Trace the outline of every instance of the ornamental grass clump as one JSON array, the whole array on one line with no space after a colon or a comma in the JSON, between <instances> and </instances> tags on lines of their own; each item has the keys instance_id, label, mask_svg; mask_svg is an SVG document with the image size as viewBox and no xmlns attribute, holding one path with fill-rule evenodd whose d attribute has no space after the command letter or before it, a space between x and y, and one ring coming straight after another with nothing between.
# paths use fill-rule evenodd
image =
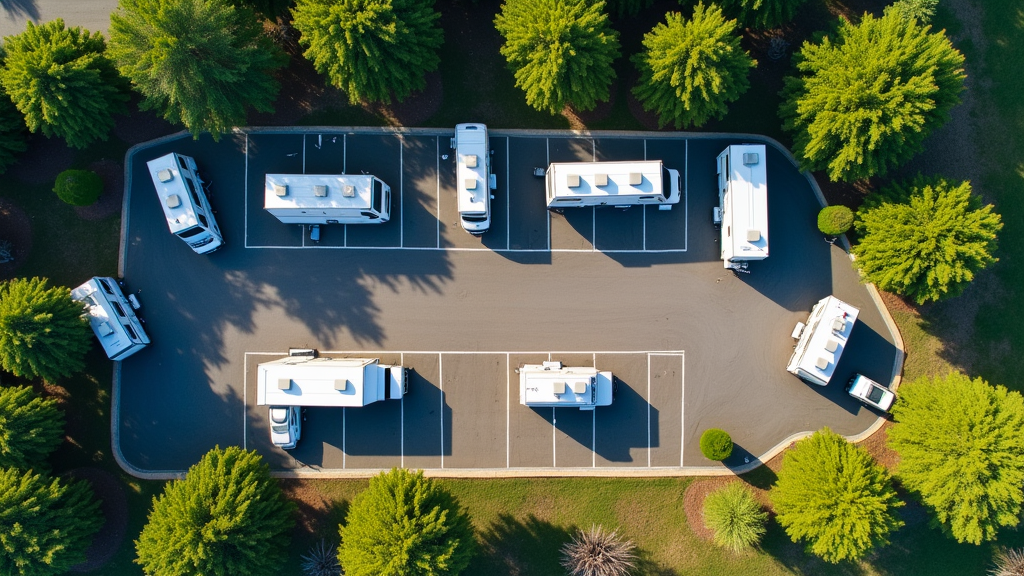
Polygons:
<instances>
[{"instance_id":1,"label":"ornamental grass clump","mask_svg":"<svg viewBox=\"0 0 1024 576\"><path fill-rule=\"evenodd\" d=\"M561 564L571 576L626 576L636 565L635 544L631 541L622 539L616 530L609 532L599 525L592 525L588 531L578 529L572 540L561 548L562 555Z\"/></svg>"},{"instance_id":2,"label":"ornamental grass clump","mask_svg":"<svg viewBox=\"0 0 1024 576\"><path fill-rule=\"evenodd\" d=\"M714 533L714 543L736 552L756 546L766 531L765 526L768 516L749 490L740 483L735 482L710 494L705 498L703 508L704 522Z\"/></svg>"}]
</instances>

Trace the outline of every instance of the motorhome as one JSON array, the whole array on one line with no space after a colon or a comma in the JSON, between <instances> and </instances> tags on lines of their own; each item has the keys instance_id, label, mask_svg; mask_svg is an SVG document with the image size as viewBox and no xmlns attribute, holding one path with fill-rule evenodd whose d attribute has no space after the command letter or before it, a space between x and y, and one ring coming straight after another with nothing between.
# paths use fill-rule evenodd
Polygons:
<instances>
[{"instance_id":1,"label":"motorhome","mask_svg":"<svg viewBox=\"0 0 1024 576\"><path fill-rule=\"evenodd\" d=\"M681 199L681 180L679 172L665 167L660 160L641 161L551 163L545 173L547 206L549 210L560 210L564 208L592 206L596 207L607 206L625 208L635 205L655 205L662 210L669 210Z\"/></svg>"},{"instance_id":2,"label":"motorhome","mask_svg":"<svg viewBox=\"0 0 1024 576\"><path fill-rule=\"evenodd\" d=\"M610 371L600 371L592 367L565 367L561 362L555 361L534 365L524 365L518 369L520 380L520 404L532 407L576 407L582 410L593 410L597 407L611 405L614 394L614 378Z\"/></svg>"},{"instance_id":3,"label":"motorhome","mask_svg":"<svg viewBox=\"0 0 1024 576\"><path fill-rule=\"evenodd\" d=\"M806 324L798 322L791 336L798 341L787 366L789 372L812 384L823 386L828 384L841 357L858 316L859 309L831 295L819 301L813 308Z\"/></svg>"},{"instance_id":4,"label":"motorhome","mask_svg":"<svg viewBox=\"0 0 1024 576\"><path fill-rule=\"evenodd\" d=\"M461 226L472 235L481 235L491 227L491 192L496 186L496 178L491 172L489 141L486 126L482 124L457 124L452 146L456 150L457 172L457 198Z\"/></svg>"},{"instance_id":5,"label":"motorhome","mask_svg":"<svg viewBox=\"0 0 1024 576\"><path fill-rule=\"evenodd\" d=\"M291 351L288 357L259 364L257 368L257 406L268 406L271 419L271 439L274 444L285 449L294 447L301 433L300 411L289 409L293 407L361 407L379 401L401 399L408 391L408 375L405 367L381 364L377 358L343 358L321 357L314 353L307 354L302 351Z\"/></svg>"},{"instance_id":6,"label":"motorhome","mask_svg":"<svg viewBox=\"0 0 1024 576\"><path fill-rule=\"evenodd\" d=\"M380 224L388 221L390 217L391 188L377 177L370 175L267 174L265 180L265 210L283 223L320 225L333 224Z\"/></svg>"},{"instance_id":7,"label":"motorhome","mask_svg":"<svg viewBox=\"0 0 1024 576\"><path fill-rule=\"evenodd\" d=\"M728 146L717 158L718 205L714 210L714 220L721 230L721 255L725 268L736 269L745 269L749 261L763 260L769 256L768 231L768 214L766 164L766 149L764 145L745 144Z\"/></svg>"},{"instance_id":8,"label":"motorhome","mask_svg":"<svg viewBox=\"0 0 1024 576\"><path fill-rule=\"evenodd\" d=\"M216 221L194 159L177 153L171 153L146 162L163 210L170 232L185 241L196 253L205 254L215 251L225 243Z\"/></svg>"},{"instance_id":9,"label":"motorhome","mask_svg":"<svg viewBox=\"0 0 1024 576\"><path fill-rule=\"evenodd\" d=\"M139 306L138 298L133 295L125 297L117 281L110 277L94 277L71 291L72 299L85 304L87 317L91 328L110 360L120 361L138 352L151 343L135 311Z\"/></svg>"}]
</instances>

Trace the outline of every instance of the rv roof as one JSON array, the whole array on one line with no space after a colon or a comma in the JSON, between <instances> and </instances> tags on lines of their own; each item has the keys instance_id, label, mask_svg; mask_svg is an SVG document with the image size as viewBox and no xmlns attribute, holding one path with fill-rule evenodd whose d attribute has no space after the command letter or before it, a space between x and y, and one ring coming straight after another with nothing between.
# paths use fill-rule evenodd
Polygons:
<instances>
[{"instance_id":1,"label":"rv roof","mask_svg":"<svg viewBox=\"0 0 1024 576\"><path fill-rule=\"evenodd\" d=\"M557 369L540 365L527 365L520 368L521 403L528 405L548 405L593 406L598 399L594 389L598 384L598 378L605 378L611 380L611 372L603 372L591 367L564 367Z\"/></svg>"},{"instance_id":2,"label":"rv roof","mask_svg":"<svg viewBox=\"0 0 1024 576\"><path fill-rule=\"evenodd\" d=\"M71 291L71 298L86 305L86 311L90 325L109 358L113 357L133 344L122 329L118 329L121 323L99 281L107 282L112 291L121 291L112 277L94 277ZM145 342L149 341L144 333L137 334ZM124 311L130 314L130 309ZM109 296L116 299L116 296Z\"/></svg>"},{"instance_id":3,"label":"rv roof","mask_svg":"<svg viewBox=\"0 0 1024 576\"><path fill-rule=\"evenodd\" d=\"M287 357L258 365L258 378L260 383L257 401L257 405L346 406L359 407L378 400L375 387L378 370L375 359ZM280 381L291 382L287 388L281 389Z\"/></svg>"},{"instance_id":4,"label":"rv roof","mask_svg":"<svg viewBox=\"0 0 1024 576\"><path fill-rule=\"evenodd\" d=\"M486 201L490 193L487 173L488 149L486 126L482 124L460 124L456 126L458 205L459 213L485 213L487 209Z\"/></svg>"},{"instance_id":5,"label":"rv roof","mask_svg":"<svg viewBox=\"0 0 1024 576\"><path fill-rule=\"evenodd\" d=\"M859 309L832 296L820 300L814 309L806 329L811 331L809 339L802 355L797 360L797 367L806 373L817 377L827 382L831 377L843 352L859 313Z\"/></svg>"},{"instance_id":6,"label":"rv roof","mask_svg":"<svg viewBox=\"0 0 1024 576\"><path fill-rule=\"evenodd\" d=\"M593 195L598 196L649 195L663 193L662 179L663 175L661 160L652 161L551 163L549 169L555 184L555 197ZM578 177L578 186L570 186L570 178L575 182L574 177Z\"/></svg>"},{"instance_id":7,"label":"rv roof","mask_svg":"<svg viewBox=\"0 0 1024 576\"><path fill-rule=\"evenodd\" d=\"M171 232L176 233L193 227L198 224L193 200L182 177L177 153L170 153L147 162L148 168Z\"/></svg>"},{"instance_id":8,"label":"rv roof","mask_svg":"<svg viewBox=\"0 0 1024 576\"><path fill-rule=\"evenodd\" d=\"M730 227L732 242L732 257L753 259L768 256L768 215L766 167L766 147L762 145L752 145L746 144L729 146L726 151L729 156L729 176L732 191L725 210L727 221L723 223L723 228Z\"/></svg>"},{"instance_id":9,"label":"rv roof","mask_svg":"<svg viewBox=\"0 0 1024 576\"><path fill-rule=\"evenodd\" d=\"M265 209L348 208L368 210L371 206L372 184L375 178L371 175L329 175L307 174L267 174L265 181ZM318 191L324 195L318 195L317 186L327 187Z\"/></svg>"}]
</instances>

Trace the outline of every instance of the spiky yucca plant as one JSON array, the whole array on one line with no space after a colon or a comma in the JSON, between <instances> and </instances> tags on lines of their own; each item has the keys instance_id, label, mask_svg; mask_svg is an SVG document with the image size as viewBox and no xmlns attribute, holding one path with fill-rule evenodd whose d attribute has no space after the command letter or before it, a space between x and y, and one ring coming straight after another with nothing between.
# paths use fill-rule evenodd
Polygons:
<instances>
[{"instance_id":1,"label":"spiky yucca plant","mask_svg":"<svg viewBox=\"0 0 1024 576\"><path fill-rule=\"evenodd\" d=\"M305 576L340 576L341 572L341 568L338 560L336 547L332 544L329 545L325 540L321 539L318 543L313 545L306 554L301 556L302 563L301 567Z\"/></svg>"},{"instance_id":2,"label":"spiky yucca plant","mask_svg":"<svg viewBox=\"0 0 1024 576\"><path fill-rule=\"evenodd\" d=\"M1011 548L1000 552L995 557L995 567L989 570L990 576L1024 576L1024 550Z\"/></svg>"},{"instance_id":3,"label":"spiky yucca plant","mask_svg":"<svg viewBox=\"0 0 1024 576\"><path fill-rule=\"evenodd\" d=\"M571 576L626 576L635 566L636 556L634 552L635 546L633 542L621 538L616 530L608 532L601 526L592 525L588 531L578 529L571 542L565 544L562 548L562 558L561 563Z\"/></svg>"}]
</instances>

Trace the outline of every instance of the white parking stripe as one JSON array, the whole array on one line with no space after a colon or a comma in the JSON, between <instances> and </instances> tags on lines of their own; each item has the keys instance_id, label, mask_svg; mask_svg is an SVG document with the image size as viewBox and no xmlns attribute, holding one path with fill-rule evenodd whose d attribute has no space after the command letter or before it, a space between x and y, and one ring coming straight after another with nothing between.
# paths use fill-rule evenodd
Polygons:
<instances>
[{"instance_id":1,"label":"white parking stripe","mask_svg":"<svg viewBox=\"0 0 1024 576\"><path fill-rule=\"evenodd\" d=\"M436 247L440 249L440 219L441 215L440 192L440 149L439 145L440 137L435 137L435 161L436 191L437 191L436 198Z\"/></svg>"},{"instance_id":2,"label":"white parking stripe","mask_svg":"<svg viewBox=\"0 0 1024 576\"><path fill-rule=\"evenodd\" d=\"M685 196L684 205L684 252L688 247L688 144L689 140L688 139L684 141L684 191Z\"/></svg>"},{"instance_id":3,"label":"white parking stripe","mask_svg":"<svg viewBox=\"0 0 1024 576\"><path fill-rule=\"evenodd\" d=\"M405 394L404 391L400 401L400 452L401 456L400 461L400 467L404 468L404 406ZM400 366L405 367L404 356L403 352L400 357ZM406 380L408 377L408 373L406 373Z\"/></svg>"},{"instance_id":4,"label":"white parking stripe","mask_svg":"<svg viewBox=\"0 0 1024 576\"><path fill-rule=\"evenodd\" d=\"M510 160L510 139L506 136L506 184L505 188L506 202L506 249L511 248L510 241L510 190L509 186Z\"/></svg>"},{"instance_id":5,"label":"white parking stripe","mask_svg":"<svg viewBox=\"0 0 1024 576\"><path fill-rule=\"evenodd\" d=\"M405 217L404 205L404 136L399 134L400 146L399 151L400 149L399 191L400 217L400 246L404 246L404 215Z\"/></svg>"},{"instance_id":6,"label":"white parking stripe","mask_svg":"<svg viewBox=\"0 0 1024 576\"><path fill-rule=\"evenodd\" d=\"M244 224L244 239L243 243L246 248L248 248L248 156L248 148L249 144L248 137L248 133L245 133L245 166L244 189L244 207L245 211Z\"/></svg>"},{"instance_id":7,"label":"white parking stripe","mask_svg":"<svg viewBox=\"0 0 1024 576\"><path fill-rule=\"evenodd\" d=\"M306 134L304 134L303 137L302 160L302 174L306 173L305 165L306 153Z\"/></svg>"}]
</instances>

